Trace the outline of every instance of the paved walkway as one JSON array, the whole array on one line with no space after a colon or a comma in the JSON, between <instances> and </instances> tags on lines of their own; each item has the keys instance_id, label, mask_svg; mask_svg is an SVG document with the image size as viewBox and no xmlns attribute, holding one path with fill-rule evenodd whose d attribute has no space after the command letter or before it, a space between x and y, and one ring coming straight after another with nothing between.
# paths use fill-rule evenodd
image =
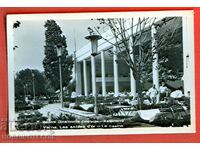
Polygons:
<instances>
[{"instance_id":1,"label":"paved walkway","mask_svg":"<svg viewBox=\"0 0 200 150\"><path fill-rule=\"evenodd\" d=\"M81 119L90 119L88 118L97 119L102 119L106 117L107 116L102 115L94 116L96 115L92 112L90 112L79 110L68 108L61 108L61 104L59 103L57 103L53 104L49 104L37 110L45 116L47 116L48 112L55 115L55 116L59 116L62 112L63 115L65 113L74 117ZM150 120L155 117L155 115L159 113L160 112L159 109L149 109L151 110L146 110L132 111L132 113L128 114L134 116L137 112L141 118L145 120Z\"/></svg>"},{"instance_id":2,"label":"paved walkway","mask_svg":"<svg viewBox=\"0 0 200 150\"><path fill-rule=\"evenodd\" d=\"M62 114L66 114L65 113L80 119L84 119L84 118L86 119L93 118L97 119L95 118L99 119L104 117L103 115L99 115L97 118L93 112L90 112L79 110L67 108L61 108L61 104L60 103L57 103L53 104L49 104L37 110L45 116L47 116L48 113L50 113L56 116L59 116L62 112Z\"/></svg>"},{"instance_id":3,"label":"paved walkway","mask_svg":"<svg viewBox=\"0 0 200 150\"><path fill-rule=\"evenodd\" d=\"M45 116L47 116L48 112L55 115L56 116L58 116L62 113L59 109L61 108L61 104L59 103L53 103L55 104L50 104L46 105L43 107L37 110Z\"/></svg>"}]
</instances>

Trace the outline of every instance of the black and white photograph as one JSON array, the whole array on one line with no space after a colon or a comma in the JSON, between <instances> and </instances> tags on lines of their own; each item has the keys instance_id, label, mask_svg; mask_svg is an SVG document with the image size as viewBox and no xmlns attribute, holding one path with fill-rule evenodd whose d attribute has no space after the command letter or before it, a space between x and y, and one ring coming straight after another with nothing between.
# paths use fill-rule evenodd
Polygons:
<instances>
[{"instance_id":1,"label":"black and white photograph","mask_svg":"<svg viewBox=\"0 0 200 150\"><path fill-rule=\"evenodd\" d=\"M175 133L195 133L195 127L194 52L194 29L193 11L155 11L143 12L138 12L67 13L47 14L17 14L7 15L7 31L9 100L9 135L14 136L22 135L26 136L35 135L91 135L136 134Z\"/></svg>"}]
</instances>

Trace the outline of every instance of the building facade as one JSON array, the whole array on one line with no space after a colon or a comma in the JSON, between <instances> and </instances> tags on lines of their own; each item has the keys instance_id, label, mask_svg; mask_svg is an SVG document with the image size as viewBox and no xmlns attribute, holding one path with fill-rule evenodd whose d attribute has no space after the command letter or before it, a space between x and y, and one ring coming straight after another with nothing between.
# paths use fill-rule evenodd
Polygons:
<instances>
[{"instance_id":1,"label":"building facade","mask_svg":"<svg viewBox=\"0 0 200 150\"><path fill-rule=\"evenodd\" d=\"M131 96L135 96L137 87L136 86L136 82L133 76L132 70L128 66L123 59L119 58L116 54L110 53L111 51L115 51L116 47L102 39L100 39L98 45L98 52L96 56L91 55L91 43L89 43L80 49L76 51L75 57L76 65L75 63L76 87L76 93L79 95L85 95L83 96L94 95L92 96L99 95L106 96L108 93L113 92L115 96L119 96L120 92L128 92ZM175 32L177 36L181 36L182 42L181 48L183 52L182 56L183 58L183 79L190 75L189 71L193 71L193 66L187 63L192 63L189 59L190 55L193 59L193 52L188 50L188 48L193 48L193 44L187 44L186 40L187 41L191 41L191 39L187 39L192 36L188 34L191 26L188 22L189 21L186 17L182 17L178 20L176 28L177 32ZM152 65L152 84L155 84L156 88L159 89L159 78L158 61L159 57L158 54L155 56L155 60ZM156 32L162 32L156 30L154 26L148 31L150 32L148 40L153 46L156 42L156 38L154 36ZM190 86L184 87L184 92L187 93L190 91ZM170 24L170 20L165 26L172 26L169 28L173 29L173 24ZM102 36L109 35L110 31L108 30L107 32L102 34ZM110 41L113 41L115 39L112 37L110 37ZM184 86L188 82L184 80Z\"/></svg>"}]
</instances>

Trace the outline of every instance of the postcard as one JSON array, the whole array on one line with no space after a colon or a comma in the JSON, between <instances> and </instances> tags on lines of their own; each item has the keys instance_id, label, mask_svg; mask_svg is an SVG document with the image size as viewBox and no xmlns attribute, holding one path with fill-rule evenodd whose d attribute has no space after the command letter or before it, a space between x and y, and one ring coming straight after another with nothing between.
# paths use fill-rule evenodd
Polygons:
<instances>
[{"instance_id":1,"label":"postcard","mask_svg":"<svg viewBox=\"0 0 200 150\"><path fill-rule=\"evenodd\" d=\"M24 136L43 135L48 136L71 135L101 135L132 134L195 133L195 99L194 76L194 16L193 11L142 11L138 12L117 12L85 13L29 14L17 14L7 15L7 43L8 53L9 105L9 136Z\"/></svg>"}]
</instances>

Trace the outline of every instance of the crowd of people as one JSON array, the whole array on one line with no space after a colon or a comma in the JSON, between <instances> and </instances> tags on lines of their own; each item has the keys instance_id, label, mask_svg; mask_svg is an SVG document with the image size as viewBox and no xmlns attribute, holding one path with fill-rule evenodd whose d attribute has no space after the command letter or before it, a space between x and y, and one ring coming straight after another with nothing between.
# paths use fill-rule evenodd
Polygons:
<instances>
[{"instance_id":1,"label":"crowd of people","mask_svg":"<svg viewBox=\"0 0 200 150\"><path fill-rule=\"evenodd\" d=\"M166 84L164 83L166 82L162 82L160 87L159 88L158 90L154 84L146 93L145 91L145 97L149 99L151 103L156 103L158 98L160 102L161 101L174 100L174 101L179 100L186 98L190 99L190 94L189 90L188 93L184 94L183 88L181 85L180 87L176 89L172 89L168 88Z\"/></svg>"}]
</instances>

